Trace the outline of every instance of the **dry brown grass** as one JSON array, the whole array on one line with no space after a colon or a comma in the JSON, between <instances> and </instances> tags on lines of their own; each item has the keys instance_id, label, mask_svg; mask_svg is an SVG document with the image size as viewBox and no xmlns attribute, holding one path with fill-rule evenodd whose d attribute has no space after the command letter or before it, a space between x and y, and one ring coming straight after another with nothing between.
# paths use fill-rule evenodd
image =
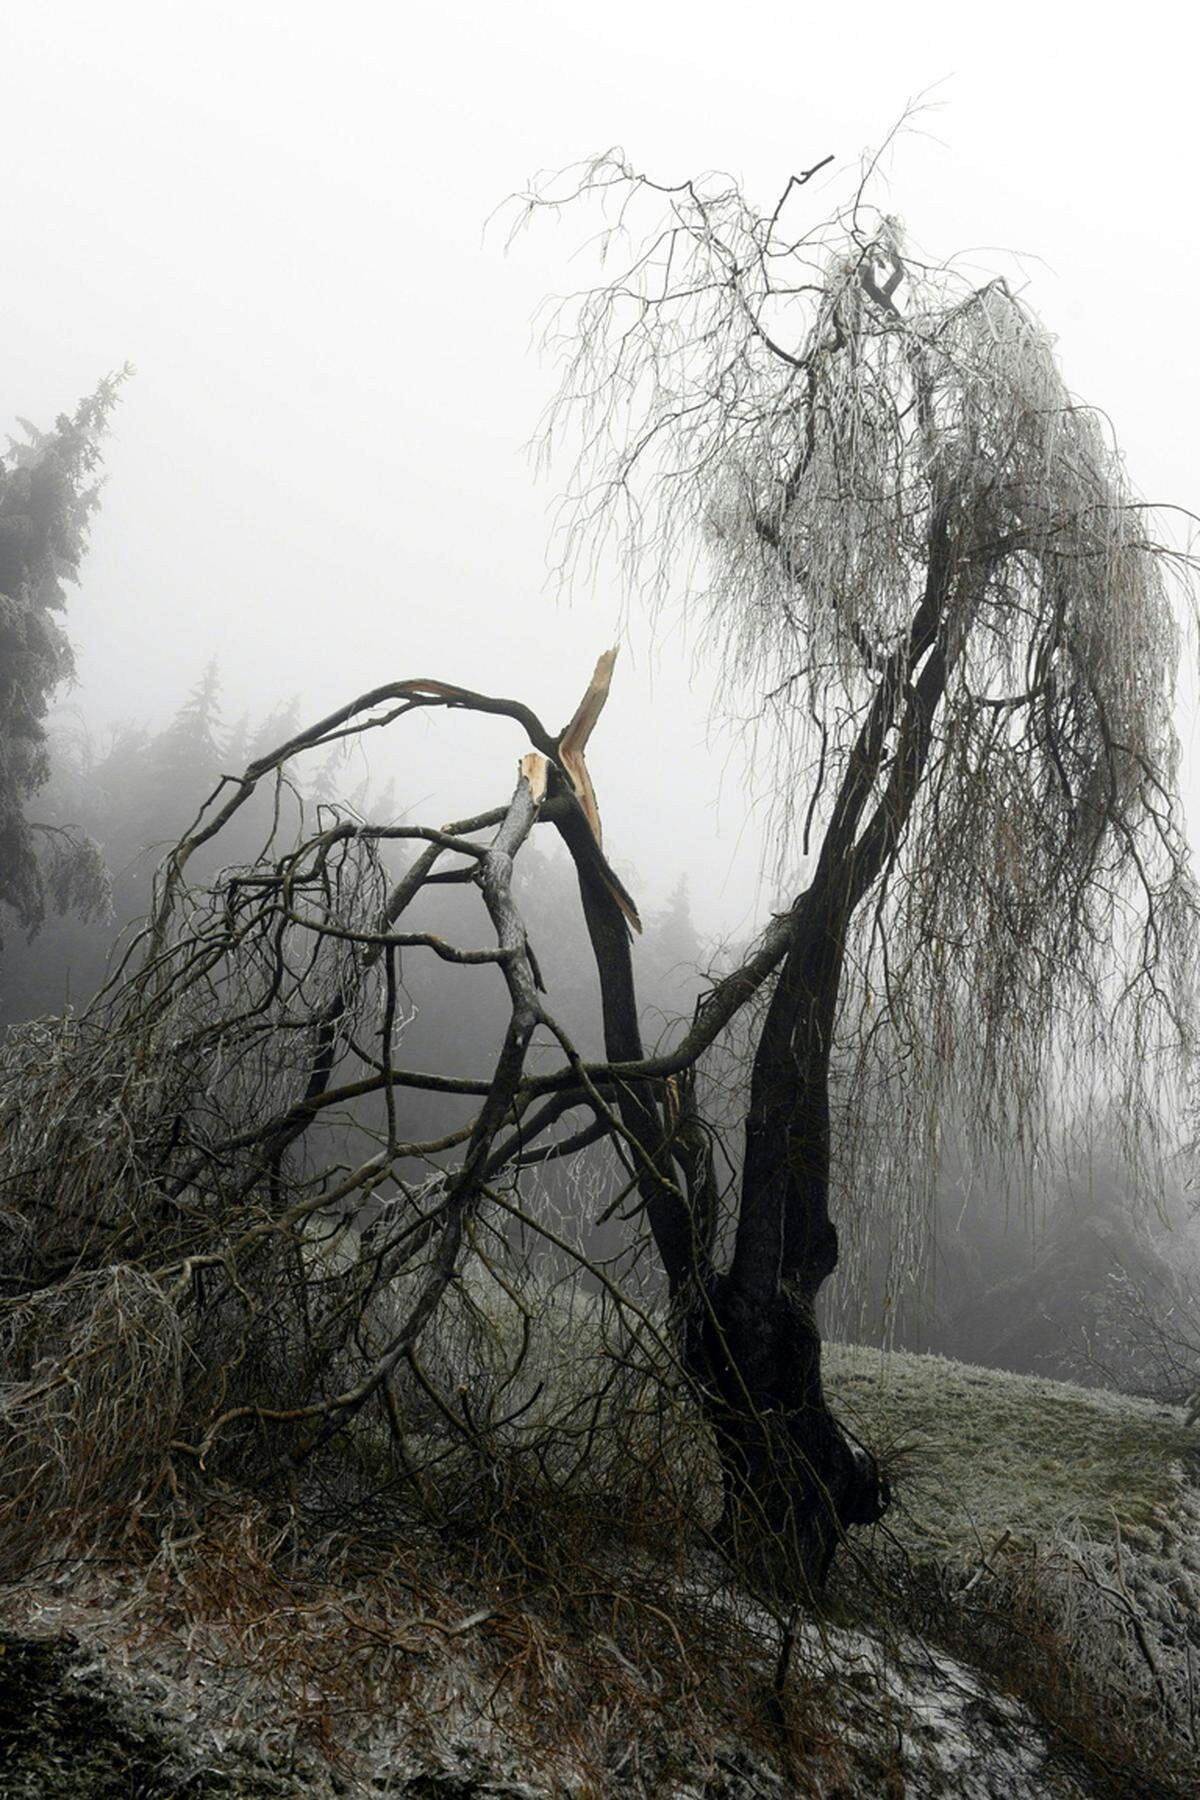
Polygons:
<instances>
[{"instance_id":1,"label":"dry brown grass","mask_svg":"<svg viewBox=\"0 0 1200 1800\"><path fill-rule=\"evenodd\" d=\"M613 1520L566 1504L553 1517L515 1511L489 1534L475 1523L456 1532L391 1519L375 1538L307 1543L295 1516L248 1506L231 1496L210 1498L191 1532L128 1543L119 1567L77 1565L64 1592L35 1573L8 1597L5 1622L31 1609L69 1629L134 1682L165 1682L177 1709L193 1715L198 1743L232 1763L241 1759L318 1788L332 1770L351 1782L439 1766L456 1744L496 1773L515 1769L546 1792L613 1793L625 1765L654 1793L676 1773L715 1768L721 1755L755 1753L801 1780L848 1778L863 1759L828 1700L834 1664L816 1651L777 1689L778 1638L774 1622L695 1557L678 1533L615 1536Z\"/></svg>"},{"instance_id":2,"label":"dry brown grass","mask_svg":"<svg viewBox=\"0 0 1200 1800\"><path fill-rule=\"evenodd\" d=\"M182 1397L183 1329L178 1315L154 1279L136 1268L120 1264L95 1272L81 1272L52 1287L30 1294L0 1310L0 1363L6 1375L0 1391L0 1571L17 1572L49 1542L88 1538L114 1523L123 1528L153 1496L163 1480Z\"/></svg>"}]
</instances>

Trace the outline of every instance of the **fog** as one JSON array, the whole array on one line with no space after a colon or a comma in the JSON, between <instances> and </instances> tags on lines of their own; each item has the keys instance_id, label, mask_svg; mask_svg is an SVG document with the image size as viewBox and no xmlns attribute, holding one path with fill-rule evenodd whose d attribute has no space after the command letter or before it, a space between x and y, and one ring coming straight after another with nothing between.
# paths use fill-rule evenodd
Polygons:
<instances>
[{"instance_id":1,"label":"fog","mask_svg":"<svg viewBox=\"0 0 1200 1800\"><path fill-rule=\"evenodd\" d=\"M1185 621L1177 704L1186 831L1175 805L1166 588L1200 595L1194 27L1160 0L1120 17L1018 0L1006 7L469 0L422 7L365 0L0 0L0 113L5 129L0 455L0 1761L8 1794L816 1794L1200 1794L1194 1659L1200 1648L1200 1209L1195 1201L1200 802L1196 620ZM626 278L599 254L602 210L520 206L532 183L587 161L614 209L674 187L680 230L595 331L616 443L666 445L642 518L663 563L700 523L734 672L714 666L675 562L659 583L608 543L564 579L563 499L574 476L613 486L586 419L545 438L572 344L544 350L554 298ZM77 663L41 733L46 685L68 671L51 615L85 530L92 445L127 364L103 450L105 487L64 623ZM407 680L412 711L375 732L354 697ZM869 169L870 225L845 255L829 231ZM539 714L453 711L431 681L508 697ZM713 199L713 170L738 183L746 209Z\"/></svg>"},{"instance_id":2,"label":"fog","mask_svg":"<svg viewBox=\"0 0 1200 1800\"><path fill-rule=\"evenodd\" d=\"M1010 270L1057 333L1071 386L1112 414L1135 482L1151 497L1194 503L1200 376L1189 336L1200 267L1193 217L1192 51L1175 9L1143 8L1139 37L1080 28L1067 11L1021 4L979 17L953 5L833 13L763 3L741 14L708 3L395 7L59 0L3 10L0 81L7 141L5 330L0 338L1 426L23 414L44 425L126 358L136 363L107 453L108 487L68 626L78 651L78 688L68 699L96 731L124 717L160 724L216 652L227 718L296 698L314 716L382 680L426 675L523 697L556 725L573 709L598 650L621 639L618 683L590 756L613 854L653 906L686 868L704 930L746 932L759 910L757 832L747 821L737 747L708 726L712 678L669 618L653 633L610 571L590 591L561 596L546 576L552 480L537 482L526 452L554 378L532 349L541 299L588 277L581 219L539 223L506 254L504 225L485 222L532 175L620 141L639 165L669 181L710 166L730 169L764 199L793 171L833 153L835 164L810 190L814 219L840 196L865 147L879 143L915 95L927 103L886 159L880 192L928 252ZM389 751L399 805L488 805L507 792L519 743L511 726L407 720Z\"/></svg>"}]
</instances>

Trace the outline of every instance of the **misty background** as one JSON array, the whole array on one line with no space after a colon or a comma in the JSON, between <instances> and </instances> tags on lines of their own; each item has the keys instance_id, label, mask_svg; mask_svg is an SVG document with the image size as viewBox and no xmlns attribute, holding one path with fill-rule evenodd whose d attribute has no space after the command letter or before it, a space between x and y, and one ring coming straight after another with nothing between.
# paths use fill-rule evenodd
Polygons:
<instances>
[{"instance_id":1,"label":"misty background","mask_svg":"<svg viewBox=\"0 0 1200 1800\"><path fill-rule=\"evenodd\" d=\"M844 195L848 176L919 95L925 102L882 161L876 201L891 200L923 255L1008 274L1058 335L1069 385L1111 416L1135 486L1153 500L1195 503L1200 377L1190 335L1200 271L1193 215L1192 37L1172 9L1143 7L1137 41L1025 3L977 18L940 4L914 14L876 5L833 19L770 3L737 14L711 4L442 6L114 3L52 4L0 9L0 87L9 157L4 192L8 267L0 348L0 430L49 424L127 358L136 365L106 444L107 486L66 622L79 679L57 709L54 804L105 843L122 922L140 909L153 859L144 850L182 829L216 773L379 682L425 676L521 698L555 727L573 711L600 649L622 643L613 695L588 753L613 858L648 917L646 1005L684 1007L714 942L751 936L773 900L758 822L769 771L748 768L742 740L713 720L713 672L676 621L646 622L615 566L599 565L592 588L563 595L553 580L552 502L570 470L569 444L539 480L528 456L555 372L535 351L545 297L589 284L597 267L575 221L539 220L507 249L507 199L542 171L617 144L660 181L724 167L768 203L793 171L835 157L807 192L814 221ZM507 722L416 715L324 778L362 805L447 819L506 799L522 742ZM944 1187L940 1318L970 1312L978 1341L910 1319L909 1340L1008 1362L1036 1352L985 1341L977 1299L997 1278L1046 1281L1050 1227L1013 1235L1007 1205L989 1207L986 1173L956 1170L950 1156ZM13 933L0 975L6 1022L87 994L104 963L99 937L68 919L25 948ZM1103 1166L1087 1212L1093 1286L1111 1278L1111 1245L1094 1220L1121 1208ZM1195 683L1182 671L1180 724L1193 839L1197 828ZM1039 1291L1024 1313L999 1298L996 1324L1070 1309ZM1151 1232L1138 1243L1147 1258L1177 1256ZM575 942L565 929L555 949L567 981ZM1076 1231L1059 1283L1082 1267ZM427 1053L454 1062L452 1040Z\"/></svg>"}]
</instances>

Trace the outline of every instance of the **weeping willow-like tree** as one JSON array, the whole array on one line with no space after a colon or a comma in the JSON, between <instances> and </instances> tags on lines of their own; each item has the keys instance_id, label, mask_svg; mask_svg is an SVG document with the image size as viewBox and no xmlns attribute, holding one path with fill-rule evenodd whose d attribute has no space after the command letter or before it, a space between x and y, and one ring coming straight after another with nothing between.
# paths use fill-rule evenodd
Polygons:
<instances>
[{"instance_id":1,"label":"weeping willow-like tree","mask_svg":"<svg viewBox=\"0 0 1200 1800\"><path fill-rule=\"evenodd\" d=\"M737 1214L726 1264L682 1230L655 1228L669 1279L693 1309L692 1357L711 1395L726 1474L728 1524L756 1517L819 1569L838 1526L875 1515L886 1500L870 1462L848 1447L823 1400L814 1302L839 1259L830 1202L831 1144L836 1129L844 1175L900 1195L936 1152L938 1109L949 1106L1015 1161L1037 1148L1048 1111L1075 1075L1138 1115L1162 1071L1161 1050L1186 1045L1195 905L1174 786L1173 677L1179 646L1171 583L1187 571L1164 551L1127 484L1105 420L1066 389L1048 332L1001 279L973 287L945 268L925 268L906 248L899 223L863 203L813 229L805 175L791 178L771 211L760 213L726 177L659 186L613 153L528 195L527 209L602 207L604 256L620 272L555 310L547 341L562 354L562 383L548 426L579 430L583 447L566 505L566 574L615 534L635 593L653 607L680 601L701 628L737 714L754 722L754 764L771 804L779 873L800 869L790 902L768 931L770 1000L755 1027ZM597 944L610 1015L626 978L621 958ZM636 1056L633 1040L610 1028L610 1055Z\"/></svg>"},{"instance_id":2,"label":"weeping willow-like tree","mask_svg":"<svg viewBox=\"0 0 1200 1800\"><path fill-rule=\"evenodd\" d=\"M1036 1153L1051 1100L1075 1074L1135 1119L1171 1054L1187 1050L1195 908L1174 788L1171 686L1177 647L1171 559L1153 540L1099 416L1070 397L1043 329L1002 281L974 287L917 263L892 223L861 203L814 230L805 175L760 213L725 179L659 187L611 155L529 197L529 208L602 206L610 277L559 310L551 334L566 358L554 415L584 446L568 504L568 565L616 530L639 599L687 607L723 673L731 706L755 722L754 764L773 805L783 905L667 1048L646 1052L636 990L637 907L609 863L585 755L614 674L608 652L565 728L552 731L526 704L430 679L386 681L228 778L165 867L151 924L89 1016L18 1036L0 1063L1 1335L25 1377L10 1384L0 1530L45 1531L45 1468L63 1470L63 1498L129 1464L130 1418L155 1431L121 1479L141 1492L163 1459L270 1481L327 1508L352 1504L345 1447L368 1443L372 1517L385 1483L421 1500L452 1469L456 1518L474 1484L486 1520L509 1472L528 1512L606 1462L622 1380L668 1384L719 1463L724 1542L787 1588L820 1579L845 1528L881 1516L889 1490L874 1456L849 1438L824 1400L816 1300L839 1260L830 1173L896 1207L935 1152L940 1108L1018 1161ZM322 806L314 829L286 843L280 806L260 858L198 893L188 875L255 792L283 788L297 759L424 711L505 716L524 738L512 800L450 825L374 823ZM599 983L604 1056L587 1062L562 1028L526 928L513 868L533 830L556 829L573 861ZM466 1074L410 1066L402 961L433 956L507 996L502 1039L479 1034ZM529 1286L528 1243L575 1261L620 1328L587 1352L584 1391L555 1394L556 1346L542 1375L531 1347L546 1309ZM712 1065L735 1039L749 1050L734 1182L719 1155ZM590 1221L556 1227L535 1204L539 1175L589 1157ZM447 882L477 894L487 943L464 946L436 927ZM628 1258L609 1254L618 1214L631 1240L649 1232L659 1272L631 1295ZM647 750L646 792L669 807L672 745ZM176 1360L149 1407L128 1387L167 1347ZM517 1324L504 1343L488 1327L480 1289ZM448 1107L444 1131L427 1129L434 1097Z\"/></svg>"}]
</instances>

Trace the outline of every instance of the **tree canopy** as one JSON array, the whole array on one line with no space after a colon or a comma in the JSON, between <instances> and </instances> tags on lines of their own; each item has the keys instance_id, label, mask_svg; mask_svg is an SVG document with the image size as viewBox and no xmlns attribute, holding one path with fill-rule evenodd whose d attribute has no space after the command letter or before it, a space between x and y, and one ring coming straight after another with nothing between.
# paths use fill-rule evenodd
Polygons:
<instances>
[{"instance_id":1,"label":"tree canopy","mask_svg":"<svg viewBox=\"0 0 1200 1800\"><path fill-rule=\"evenodd\" d=\"M908 247L901 222L869 204L867 176L842 210L815 221L808 170L760 210L724 175L664 186L614 152L538 184L523 198L522 221L549 209L601 213L602 284L552 307L545 336L562 369L545 441L583 444L564 506L564 579L574 579L615 538L636 604L680 607L709 649L731 716L748 724L756 778L774 824L773 872L783 891L845 860L852 928L838 1026L849 1103L865 1108L884 1086L890 1161L927 1162L931 1113L968 1086L975 1129L1017 1145L1069 1066L1139 1108L1138 1082L1162 1078L1149 1046L1188 1049L1196 934L1195 896L1175 782L1174 682L1192 573L1128 483L1107 416L1068 390L1049 331L1002 278L978 284Z\"/></svg>"}]
</instances>

